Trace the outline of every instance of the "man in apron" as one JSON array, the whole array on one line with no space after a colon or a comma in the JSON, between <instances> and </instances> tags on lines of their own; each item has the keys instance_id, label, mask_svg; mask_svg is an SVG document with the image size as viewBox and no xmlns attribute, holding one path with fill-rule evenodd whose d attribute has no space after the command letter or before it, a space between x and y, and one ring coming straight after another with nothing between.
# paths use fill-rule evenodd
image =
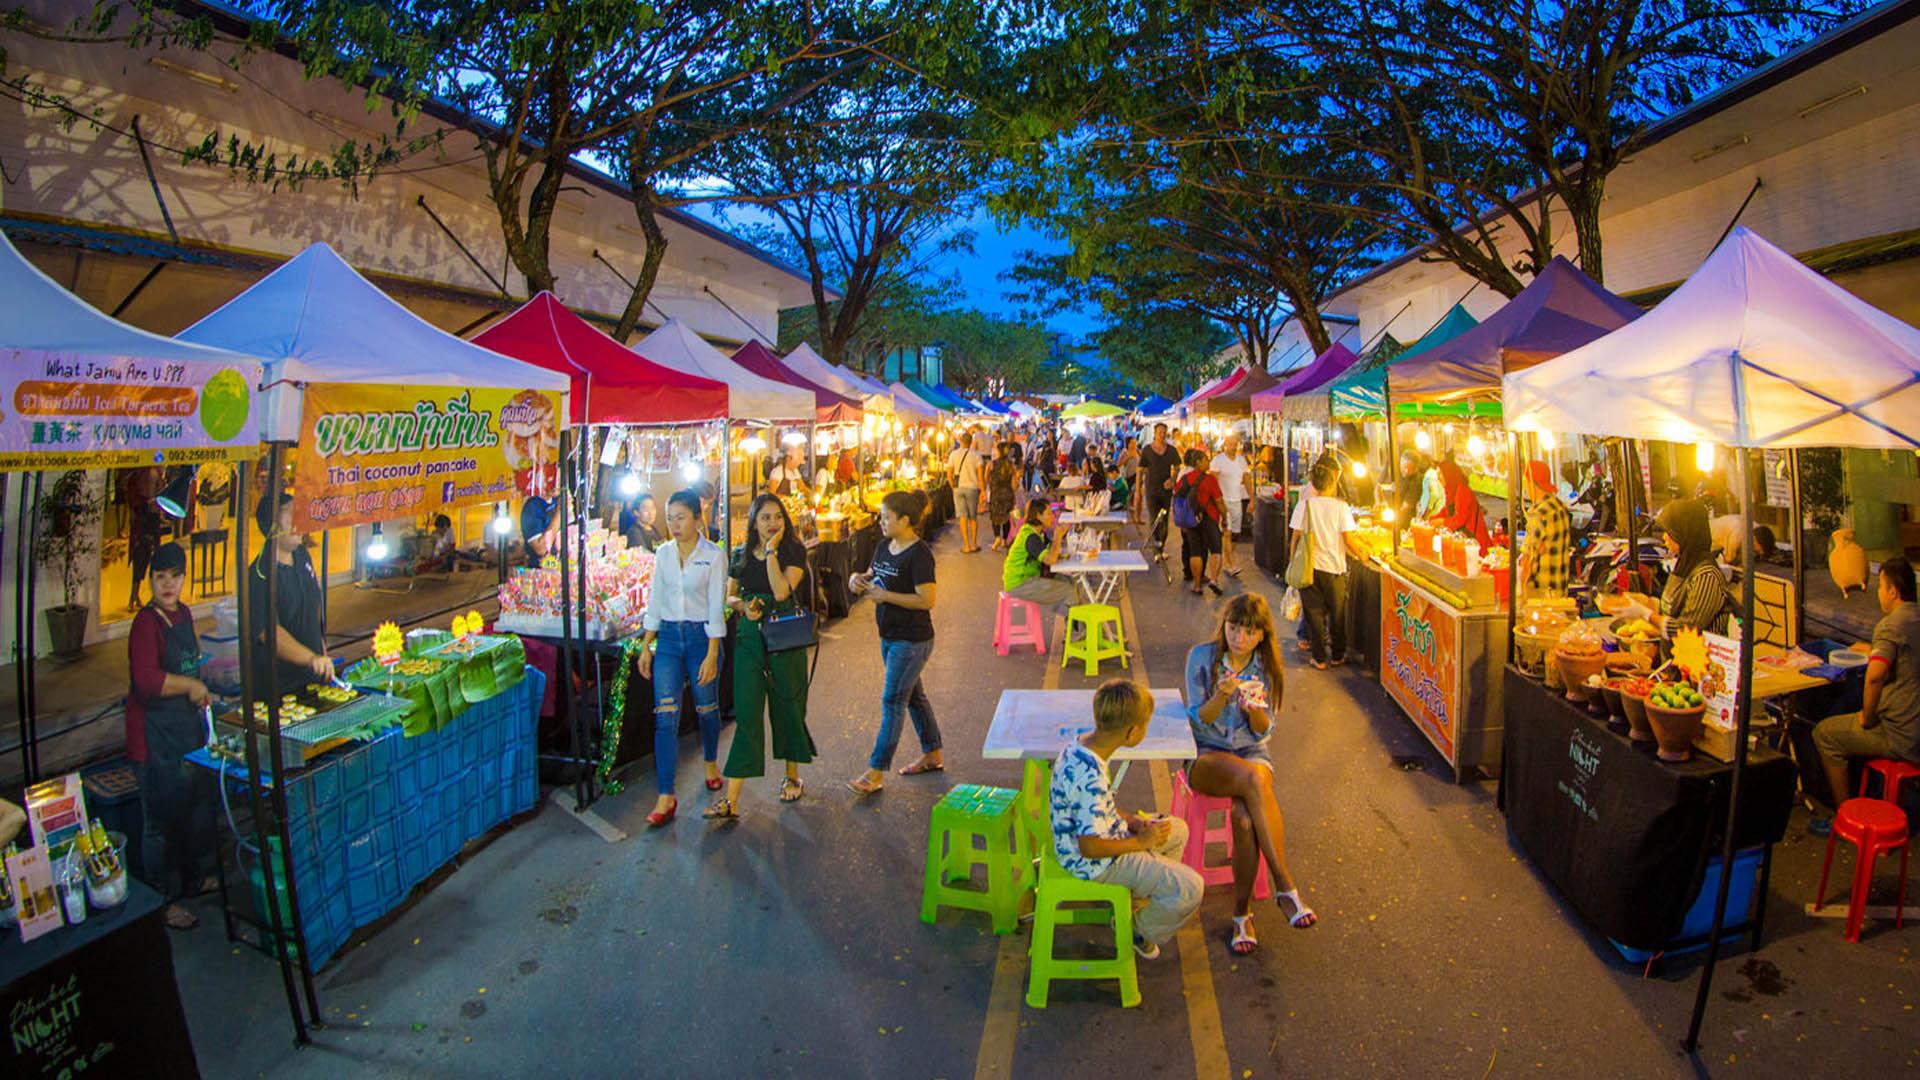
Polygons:
<instances>
[{"instance_id":1,"label":"man in apron","mask_svg":"<svg viewBox=\"0 0 1920 1080\"><path fill-rule=\"evenodd\" d=\"M195 676L201 658L190 609L180 601L187 559L179 545L168 542L153 553L149 568L152 600L136 613L128 638L131 687L125 710L128 756L135 762L144 817L143 862L148 877L169 902L163 919L172 929L193 929L199 920L178 902L213 887L206 877L206 858L214 850L213 784L208 772L183 760L187 753L206 744L208 736L205 712L211 700L208 688Z\"/></svg>"}]
</instances>

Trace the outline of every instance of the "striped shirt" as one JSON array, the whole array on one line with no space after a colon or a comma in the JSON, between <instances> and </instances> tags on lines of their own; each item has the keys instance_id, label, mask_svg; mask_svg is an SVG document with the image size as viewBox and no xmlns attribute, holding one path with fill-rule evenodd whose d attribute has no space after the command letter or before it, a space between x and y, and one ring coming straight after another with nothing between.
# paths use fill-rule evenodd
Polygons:
<instances>
[{"instance_id":1,"label":"striped shirt","mask_svg":"<svg viewBox=\"0 0 1920 1080\"><path fill-rule=\"evenodd\" d=\"M1685 579L1670 578L1662 594L1660 604L1661 613L1669 617L1664 634L1671 639L1681 626L1719 634L1726 634L1728 624L1726 606L1728 595L1727 581L1712 558L1707 558L1696 564Z\"/></svg>"}]
</instances>

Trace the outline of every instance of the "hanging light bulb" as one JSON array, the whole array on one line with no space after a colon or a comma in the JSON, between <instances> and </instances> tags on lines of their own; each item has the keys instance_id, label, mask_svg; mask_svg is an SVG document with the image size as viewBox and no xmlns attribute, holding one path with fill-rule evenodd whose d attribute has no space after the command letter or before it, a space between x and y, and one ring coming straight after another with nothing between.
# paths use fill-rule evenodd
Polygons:
<instances>
[{"instance_id":1,"label":"hanging light bulb","mask_svg":"<svg viewBox=\"0 0 1920 1080\"><path fill-rule=\"evenodd\" d=\"M683 480L690 484L700 480L702 471L700 464L695 461L686 461L680 467L680 474Z\"/></svg>"},{"instance_id":2,"label":"hanging light bulb","mask_svg":"<svg viewBox=\"0 0 1920 1080\"><path fill-rule=\"evenodd\" d=\"M1715 460L1715 445L1709 441L1702 441L1695 446L1695 463L1697 468L1704 473L1710 471L1714 468Z\"/></svg>"},{"instance_id":3,"label":"hanging light bulb","mask_svg":"<svg viewBox=\"0 0 1920 1080\"><path fill-rule=\"evenodd\" d=\"M390 548L383 536L381 523L374 523L372 530L372 535L365 551L366 556L369 560L377 562L386 560L390 553Z\"/></svg>"},{"instance_id":4,"label":"hanging light bulb","mask_svg":"<svg viewBox=\"0 0 1920 1080\"><path fill-rule=\"evenodd\" d=\"M1356 479L1365 480L1368 474L1368 470L1365 463L1356 459L1351 462L1350 469L1352 476Z\"/></svg>"},{"instance_id":5,"label":"hanging light bulb","mask_svg":"<svg viewBox=\"0 0 1920 1080\"><path fill-rule=\"evenodd\" d=\"M1380 508L1379 517L1382 522L1390 524L1396 520L1397 515L1395 509L1390 506L1384 506Z\"/></svg>"},{"instance_id":6,"label":"hanging light bulb","mask_svg":"<svg viewBox=\"0 0 1920 1080\"><path fill-rule=\"evenodd\" d=\"M494 516L489 526L496 536L506 536L511 530L512 526L505 501L496 503Z\"/></svg>"},{"instance_id":7,"label":"hanging light bulb","mask_svg":"<svg viewBox=\"0 0 1920 1080\"><path fill-rule=\"evenodd\" d=\"M784 446L797 446L806 443L806 437L804 433L797 431L790 431L782 436L781 441Z\"/></svg>"},{"instance_id":8,"label":"hanging light bulb","mask_svg":"<svg viewBox=\"0 0 1920 1080\"><path fill-rule=\"evenodd\" d=\"M639 475L631 470L627 470L620 477L617 487L619 495L623 498L630 499L638 495L642 489L642 485Z\"/></svg>"},{"instance_id":9,"label":"hanging light bulb","mask_svg":"<svg viewBox=\"0 0 1920 1080\"><path fill-rule=\"evenodd\" d=\"M750 454L758 454L764 452L767 447L765 440L757 435L749 435L740 442L740 450Z\"/></svg>"},{"instance_id":10,"label":"hanging light bulb","mask_svg":"<svg viewBox=\"0 0 1920 1080\"><path fill-rule=\"evenodd\" d=\"M1477 433L1470 436L1467 441L1467 449L1470 454L1476 457L1481 457L1486 454L1487 448L1485 441Z\"/></svg>"},{"instance_id":11,"label":"hanging light bulb","mask_svg":"<svg viewBox=\"0 0 1920 1080\"><path fill-rule=\"evenodd\" d=\"M1433 444L1431 436L1424 427L1416 431L1414 441L1416 449L1423 453L1431 452Z\"/></svg>"}]
</instances>

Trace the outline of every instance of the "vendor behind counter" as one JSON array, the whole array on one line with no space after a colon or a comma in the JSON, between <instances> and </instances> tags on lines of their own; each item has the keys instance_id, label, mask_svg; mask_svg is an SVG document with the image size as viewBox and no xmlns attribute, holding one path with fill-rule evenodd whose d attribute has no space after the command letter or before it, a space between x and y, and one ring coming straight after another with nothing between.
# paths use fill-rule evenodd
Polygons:
<instances>
[{"instance_id":1,"label":"vendor behind counter","mask_svg":"<svg viewBox=\"0 0 1920 1080\"><path fill-rule=\"evenodd\" d=\"M333 662L325 653L321 589L303 534L292 528L292 497L282 493L276 514L265 495L256 506L256 523L268 541L251 566L248 627L254 642L252 673L256 697L264 700L269 672L277 672L279 693L285 694L312 681L330 681L334 676ZM274 570L275 627L272 636L267 633L267 567L271 559Z\"/></svg>"}]
</instances>

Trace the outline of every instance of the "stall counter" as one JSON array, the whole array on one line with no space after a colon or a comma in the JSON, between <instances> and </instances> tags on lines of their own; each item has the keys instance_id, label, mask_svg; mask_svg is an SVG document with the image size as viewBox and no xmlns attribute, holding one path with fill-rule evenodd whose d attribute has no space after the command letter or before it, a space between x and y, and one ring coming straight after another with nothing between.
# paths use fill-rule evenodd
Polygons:
<instances>
[{"instance_id":1,"label":"stall counter","mask_svg":"<svg viewBox=\"0 0 1920 1080\"><path fill-rule=\"evenodd\" d=\"M1697 753L1688 762L1666 763L1520 670L1507 667L1504 678L1509 716L1503 732L1505 759L1498 796L1512 836L1533 863L1589 925L1617 943L1639 949L1661 950L1672 945L1701 889L1711 855L1718 852L1730 797L1732 767ZM1771 750L1752 750L1743 782L1736 849L1769 847L1783 837L1794 799L1795 771L1789 760ZM1763 857L1760 883L1763 907L1769 857ZM1729 912L1729 928L1737 928L1745 912Z\"/></svg>"},{"instance_id":2,"label":"stall counter","mask_svg":"<svg viewBox=\"0 0 1920 1080\"><path fill-rule=\"evenodd\" d=\"M1506 612L1497 606L1462 610L1415 580L1396 563L1381 568L1379 604L1379 675L1383 687L1447 761L1458 783L1475 769L1491 773L1498 770L1504 717L1500 674L1507 651L1508 625Z\"/></svg>"}]
</instances>

